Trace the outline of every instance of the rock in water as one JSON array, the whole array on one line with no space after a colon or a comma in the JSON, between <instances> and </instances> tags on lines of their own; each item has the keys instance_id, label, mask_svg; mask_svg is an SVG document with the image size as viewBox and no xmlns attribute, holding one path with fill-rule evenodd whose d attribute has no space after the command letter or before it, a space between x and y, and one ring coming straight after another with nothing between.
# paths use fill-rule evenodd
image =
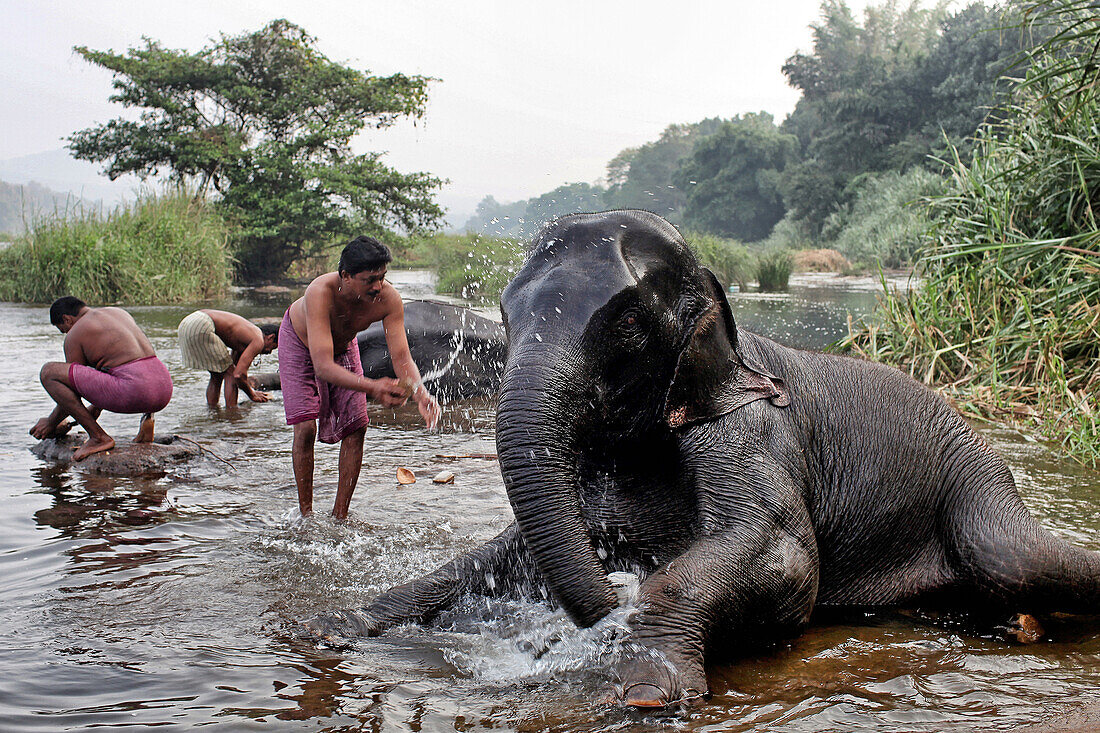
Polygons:
<instances>
[{"instance_id":1,"label":"rock in water","mask_svg":"<svg viewBox=\"0 0 1100 733\"><path fill-rule=\"evenodd\" d=\"M85 471L106 475L130 476L154 473L164 473L174 466L196 457L202 452L197 443L173 435L156 438L153 443L134 443L126 440L118 441L115 447L109 451L94 454L75 464ZM86 439L83 434L44 439L31 448L31 452L45 460L65 464L71 463L72 455Z\"/></svg>"}]
</instances>

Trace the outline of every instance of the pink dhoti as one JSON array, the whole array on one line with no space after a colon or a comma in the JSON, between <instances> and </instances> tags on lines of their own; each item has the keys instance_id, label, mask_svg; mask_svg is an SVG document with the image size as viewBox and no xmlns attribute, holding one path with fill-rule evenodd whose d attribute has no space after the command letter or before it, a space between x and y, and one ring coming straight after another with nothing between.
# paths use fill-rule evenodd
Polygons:
<instances>
[{"instance_id":1,"label":"pink dhoti","mask_svg":"<svg viewBox=\"0 0 1100 733\"><path fill-rule=\"evenodd\" d=\"M100 409L117 413L153 413L161 410L169 403L173 388L173 382L165 365L156 355L142 358L101 371L89 366L69 363L69 382L79 395Z\"/></svg>"},{"instance_id":2,"label":"pink dhoti","mask_svg":"<svg viewBox=\"0 0 1100 733\"><path fill-rule=\"evenodd\" d=\"M318 440L327 443L335 443L369 424L365 393L336 386L317 378L309 350L294 330L287 310L280 327L278 355L280 381L287 425L292 425L309 420L318 419ZM336 364L361 377L363 373L357 341L353 338L347 345L343 353L335 356Z\"/></svg>"}]
</instances>

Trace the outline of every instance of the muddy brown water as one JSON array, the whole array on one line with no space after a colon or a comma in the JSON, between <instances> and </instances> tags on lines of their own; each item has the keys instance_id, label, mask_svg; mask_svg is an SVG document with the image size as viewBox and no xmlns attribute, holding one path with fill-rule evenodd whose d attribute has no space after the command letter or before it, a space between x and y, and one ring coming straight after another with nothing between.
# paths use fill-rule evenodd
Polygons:
<instances>
[{"instance_id":1,"label":"muddy brown water","mask_svg":"<svg viewBox=\"0 0 1100 733\"><path fill-rule=\"evenodd\" d=\"M408 626L344 649L317 647L294 634L295 622L323 611L360 605L388 586L425 572L494 535L512 519L495 461L436 457L495 453L492 400L449 404L440 433L426 433L414 411L372 410L363 471L347 523L327 519L335 490L336 448L318 447L315 518L298 517L290 465L291 432L283 422L281 402L209 411L202 402L206 375L182 369L174 328L191 306L132 308L176 380L174 400L157 419L158 433L180 433L203 443L209 453L182 469L162 477L107 478L45 463L31 455L28 428L51 406L36 378L41 362L61 359L61 340L42 307L0 303L0 391L5 401L0 427L0 731L127 730L154 726L161 730L445 731L449 730L582 731L1086 730L1100 727L1100 621L1054 618L1042 643L1021 646L966 618L888 611L821 618L804 634L710 668L711 699L686 709L655 714L626 711L601 703L620 650L617 633L623 611L583 632L543 605L473 599L429 627ZM1054 532L1084 546L1100 550L1100 474L1072 464L1038 441L1009 429L982 427L982 432L1008 459L1028 507ZM732 295L735 316L745 324L789 344L818 348L842 333L847 312L861 315L875 302L873 281L808 275L797 279L789 296ZM292 294L241 294L220 305L253 316L279 316ZM397 272L393 276L405 296L424 296L430 284L424 274ZM135 417L110 415L103 422L112 434L129 437L137 428ZM418 481L402 487L394 477L400 465L415 471ZM457 475L454 484L434 485L429 478L445 468ZM274 369L275 357L263 357L258 369Z\"/></svg>"}]
</instances>

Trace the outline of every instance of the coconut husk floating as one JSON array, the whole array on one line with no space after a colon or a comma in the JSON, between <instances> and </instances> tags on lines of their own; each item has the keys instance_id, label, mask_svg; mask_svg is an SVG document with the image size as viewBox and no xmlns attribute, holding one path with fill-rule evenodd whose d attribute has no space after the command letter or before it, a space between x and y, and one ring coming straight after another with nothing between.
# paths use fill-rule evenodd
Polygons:
<instances>
[{"instance_id":1,"label":"coconut husk floating","mask_svg":"<svg viewBox=\"0 0 1100 733\"><path fill-rule=\"evenodd\" d=\"M446 484L453 483L455 479L455 475L453 472L445 470L436 475L432 480L435 484Z\"/></svg>"},{"instance_id":2,"label":"coconut husk floating","mask_svg":"<svg viewBox=\"0 0 1100 733\"><path fill-rule=\"evenodd\" d=\"M412 471L404 467L398 467L396 473L397 483L404 485L416 483L416 477Z\"/></svg>"}]
</instances>

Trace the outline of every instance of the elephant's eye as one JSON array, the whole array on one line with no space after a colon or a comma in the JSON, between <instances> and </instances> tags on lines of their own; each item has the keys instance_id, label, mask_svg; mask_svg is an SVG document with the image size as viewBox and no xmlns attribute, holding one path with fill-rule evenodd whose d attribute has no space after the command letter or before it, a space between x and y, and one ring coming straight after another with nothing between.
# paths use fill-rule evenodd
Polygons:
<instances>
[{"instance_id":1,"label":"elephant's eye","mask_svg":"<svg viewBox=\"0 0 1100 733\"><path fill-rule=\"evenodd\" d=\"M640 328L642 321L641 313L636 308L630 308L622 313L619 318L619 324L622 329L633 332Z\"/></svg>"}]
</instances>

